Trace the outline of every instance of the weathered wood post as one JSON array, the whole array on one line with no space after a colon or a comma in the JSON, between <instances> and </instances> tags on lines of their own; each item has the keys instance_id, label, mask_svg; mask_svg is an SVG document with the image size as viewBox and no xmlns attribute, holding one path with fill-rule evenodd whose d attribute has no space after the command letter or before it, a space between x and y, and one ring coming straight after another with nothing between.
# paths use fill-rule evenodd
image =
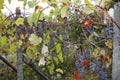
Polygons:
<instances>
[{"instance_id":1,"label":"weathered wood post","mask_svg":"<svg viewBox=\"0 0 120 80\"><path fill-rule=\"evenodd\" d=\"M113 61L112 74L112 80L120 80L120 44L117 39L118 36L120 36L120 30L115 24L114 27L114 31L113 44ZM116 3L114 6L114 19L116 23L120 26L120 3Z\"/></svg>"},{"instance_id":2,"label":"weathered wood post","mask_svg":"<svg viewBox=\"0 0 120 80\"><path fill-rule=\"evenodd\" d=\"M22 62L23 64L22 56L21 47L18 46L18 44L16 44L16 48L17 58L17 80L24 80L23 77L23 69ZM16 20L21 17L21 11L19 7L17 8L16 9L16 15L15 20ZM19 34L20 36L19 31L19 27L21 26L16 26L16 40L18 43L19 39Z\"/></svg>"}]
</instances>

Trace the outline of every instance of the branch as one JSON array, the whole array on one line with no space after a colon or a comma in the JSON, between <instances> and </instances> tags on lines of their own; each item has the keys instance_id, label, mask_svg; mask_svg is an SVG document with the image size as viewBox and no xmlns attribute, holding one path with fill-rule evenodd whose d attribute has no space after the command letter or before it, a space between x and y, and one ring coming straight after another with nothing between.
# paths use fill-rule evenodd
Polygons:
<instances>
[{"instance_id":1,"label":"branch","mask_svg":"<svg viewBox=\"0 0 120 80\"><path fill-rule=\"evenodd\" d=\"M25 63L35 71L38 75L42 77L46 80L51 80L39 70L30 59L27 59L24 55L23 58L24 63Z\"/></svg>"},{"instance_id":2,"label":"branch","mask_svg":"<svg viewBox=\"0 0 120 80\"><path fill-rule=\"evenodd\" d=\"M6 64L14 71L17 72L17 69L9 62L3 57L0 55L0 59Z\"/></svg>"}]
</instances>

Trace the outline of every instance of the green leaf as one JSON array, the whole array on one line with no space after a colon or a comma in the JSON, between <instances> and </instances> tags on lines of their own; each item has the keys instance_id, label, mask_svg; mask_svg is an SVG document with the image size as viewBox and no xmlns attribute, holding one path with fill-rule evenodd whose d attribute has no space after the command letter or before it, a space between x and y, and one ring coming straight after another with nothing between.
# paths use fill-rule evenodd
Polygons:
<instances>
[{"instance_id":1,"label":"green leaf","mask_svg":"<svg viewBox=\"0 0 120 80\"><path fill-rule=\"evenodd\" d=\"M67 16L68 7L67 6L63 6L65 7L62 7L61 11L60 14L61 12L61 16L63 19L66 15Z\"/></svg>"},{"instance_id":2,"label":"green leaf","mask_svg":"<svg viewBox=\"0 0 120 80\"><path fill-rule=\"evenodd\" d=\"M16 45L12 43L10 46L9 52L11 53L15 53L16 49Z\"/></svg>"},{"instance_id":3,"label":"green leaf","mask_svg":"<svg viewBox=\"0 0 120 80\"><path fill-rule=\"evenodd\" d=\"M8 0L9 4L11 3L11 0Z\"/></svg>"},{"instance_id":4,"label":"green leaf","mask_svg":"<svg viewBox=\"0 0 120 80\"><path fill-rule=\"evenodd\" d=\"M53 59L58 66L58 64L59 62L57 57L54 57Z\"/></svg>"},{"instance_id":5,"label":"green leaf","mask_svg":"<svg viewBox=\"0 0 120 80\"><path fill-rule=\"evenodd\" d=\"M59 68L55 70L57 71L55 72L58 72L62 74L63 74L63 70Z\"/></svg>"},{"instance_id":6,"label":"green leaf","mask_svg":"<svg viewBox=\"0 0 120 80\"><path fill-rule=\"evenodd\" d=\"M57 53L62 52L61 45L59 42L56 46L56 51Z\"/></svg>"},{"instance_id":7,"label":"green leaf","mask_svg":"<svg viewBox=\"0 0 120 80\"><path fill-rule=\"evenodd\" d=\"M58 54L57 57L59 58L60 62L63 62L63 57L62 52Z\"/></svg>"},{"instance_id":8,"label":"green leaf","mask_svg":"<svg viewBox=\"0 0 120 80\"><path fill-rule=\"evenodd\" d=\"M3 36L5 37L2 37L0 42L1 44L1 46L5 46L8 42L7 41L7 37Z\"/></svg>"},{"instance_id":9,"label":"green leaf","mask_svg":"<svg viewBox=\"0 0 120 80\"><path fill-rule=\"evenodd\" d=\"M84 0L85 4L92 10L95 10L94 6L93 6L89 0Z\"/></svg>"},{"instance_id":10,"label":"green leaf","mask_svg":"<svg viewBox=\"0 0 120 80\"><path fill-rule=\"evenodd\" d=\"M24 21L23 18L18 18L15 22L15 23L18 27L21 23L22 25Z\"/></svg>"},{"instance_id":11,"label":"green leaf","mask_svg":"<svg viewBox=\"0 0 120 80\"><path fill-rule=\"evenodd\" d=\"M80 0L74 0L74 4L80 3L79 2Z\"/></svg>"},{"instance_id":12,"label":"green leaf","mask_svg":"<svg viewBox=\"0 0 120 80\"><path fill-rule=\"evenodd\" d=\"M68 0L62 0L62 2L67 3L70 1Z\"/></svg>"},{"instance_id":13,"label":"green leaf","mask_svg":"<svg viewBox=\"0 0 120 80\"><path fill-rule=\"evenodd\" d=\"M54 73L55 65L54 64L50 64L52 65L48 66L48 69L51 75Z\"/></svg>"},{"instance_id":14,"label":"green leaf","mask_svg":"<svg viewBox=\"0 0 120 80\"><path fill-rule=\"evenodd\" d=\"M30 26L31 25L32 27L33 22L36 24L38 16L38 13L34 13L36 12L32 13L28 18L28 22Z\"/></svg>"},{"instance_id":15,"label":"green leaf","mask_svg":"<svg viewBox=\"0 0 120 80\"><path fill-rule=\"evenodd\" d=\"M28 4L29 8L33 8L35 6L35 2L33 1L28 1Z\"/></svg>"},{"instance_id":16,"label":"green leaf","mask_svg":"<svg viewBox=\"0 0 120 80\"><path fill-rule=\"evenodd\" d=\"M87 6L85 6L82 10L82 12L89 15L90 14L94 12L95 11L91 9Z\"/></svg>"},{"instance_id":17,"label":"green leaf","mask_svg":"<svg viewBox=\"0 0 120 80\"><path fill-rule=\"evenodd\" d=\"M4 0L1 0L0 3L0 10L3 9Z\"/></svg>"}]
</instances>

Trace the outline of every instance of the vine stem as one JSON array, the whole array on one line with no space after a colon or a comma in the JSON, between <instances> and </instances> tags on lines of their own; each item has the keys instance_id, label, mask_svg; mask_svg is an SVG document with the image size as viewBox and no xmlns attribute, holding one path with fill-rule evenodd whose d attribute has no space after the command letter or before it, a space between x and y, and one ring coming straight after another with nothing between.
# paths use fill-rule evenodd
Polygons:
<instances>
[{"instance_id":1,"label":"vine stem","mask_svg":"<svg viewBox=\"0 0 120 80\"><path fill-rule=\"evenodd\" d=\"M85 32L84 31L83 27L82 26L82 30L85 37L88 42L98 48L100 48L98 46L89 40Z\"/></svg>"},{"instance_id":2,"label":"vine stem","mask_svg":"<svg viewBox=\"0 0 120 80\"><path fill-rule=\"evenodd\" d=\"M51 6L48 6L46 7L40 11L38 16L37 23L38 25L39 18L42 12L46 9L50 7Z\"/></svg>"},{"instance_id":3,"label":"vine stem","mask_svg":"<svg viewBox=\"0 0 120 80\"><path fill-rule=\"evenodd\" d=\"M5 4L3 5L10 11L11 15L13 15L14 18L14 16L12 12Z\"/></svg>"},{"instance_id":4,"label":"vine stem","mask_svg":"<svg viewBox=\"0 0 120 80\"><path fill-rule=\"evenodd\" d=\"M115 25L120 29L120 27L113 18L109 15L108 11L105 10L107 9L100 7L102 6L96 6L100 8L107 13L108 16Z\"/></svg>"}]
</instances>

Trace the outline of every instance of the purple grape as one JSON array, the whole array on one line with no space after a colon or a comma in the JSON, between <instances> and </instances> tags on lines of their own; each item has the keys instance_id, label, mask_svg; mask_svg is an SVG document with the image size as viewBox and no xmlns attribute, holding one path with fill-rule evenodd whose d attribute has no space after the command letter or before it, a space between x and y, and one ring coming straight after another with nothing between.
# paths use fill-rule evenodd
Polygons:
<instances>
[{"instance_id":1,"label":"purple grape","mask_svg":"<svg viewBox=\"0 0 120 80\"><path fill-rule=\"evenodd\" d=\"M56 54L52 53L50 54L51 58L54 58L56 56L54 55Z\"/></svg>"},{"instance_id":2,"label":"purple grape","mask_svg":"<svg viewBox=\"0 0 120 80\"><path fill-rule=\"evenodd\" d=\"M33 29L32 28L28 28L27 30L28 34L32 34L33 33Z\"/></svg>"},{"instance_id":3,"label":"purple grape","mask_svg":"<svg viewBox=\"0 0 120 80\"><path fill-rule=\"evenodd\" d=\"M68 47L67 49L68 44L66 42L62 43L64 44L63 47L63 53L67 53Z\"/></svg>"},{"instance_id":4,"label":"purple grape","mask_svg":"<svg viewBox=\"0 0 120 80\"><path fill-rule=\"evenodd\" d=\"M75 63L76 68L79 69L80 68L80 64L78 60L76 60Z\"/></svg>"},{"instance_id":5,"label":"purple grape","mask_svg":"<svg viewBox=\"0 0 120 80\"><path fill-rule=\"evenodd\" d=\"M77 53L75 53L75 58L78 59L79 59L79 54Z\"/></svg>"},{"instance_id":6,"label":"purple grape","mask_svg":"<svg viewBox=\"0 0 120 80\"><path fill-rule=\"evenodd\" d=\"M65 35L63 35L63 41L66 41L67 39Z\"/></svg>"},{"instance_id":7,"label":"purple grape","mask_svg":"<svg viewBox=\"0 0 120 80\"><path fill-rule=\"evenodd\" d=\"M112 39L113 37L113 27L106 27L105 30L106 36L108 39Z\"/></svg>"},{"instance_id":8,"label":"purple grape","mask_svg":"<svg viewBox=\"0 0 120 80\"><path fill-rule=\"evenodd\" d=\"M96 66L100 67L102 64L102 62L101 61L97 61L96 64Z\"/></svg>"},{"instance_id":9,"label":"purple grape","mask_svg":"<svg viewBox=\"0 0 120 80\"><path fill-rule=\"evenodd\" d=\"M90 69L92 73L95 71L95 63L91 62L90 63Z\"/></svg>"},{"instance_id":10,"label":"purple grape","mask_svg":"<svg viewBox=\"0 0 120 80\"><path fill-rule=\"evenodd\" d=\"M91 32L90 33L94 31L94 28L93 27L89 27L87 30L89 31L87 32Z\"/></svg>"},{"instance_id":11,"label":"purple grape","mask_svg":"<svg viewBox=\"0 0 120 80\"><path fill-rule=\"evenodd\" d=\"M80 76L81 77L82 77L84 72L85 72L85 67L80 67L82 68L78 68L78 72Z\"/></svg>"},{"instance_id":12,"label":"purple grape","mask_svg":"<svg viewBox=\"0 0 120 80\"><path fill-rule=\"evenodd\" d=\"M107 72L101 71L100 72L100 77L101 79L99 80L107 80L107 76L108 76Z\"/></svg>"},{"instance_id":13,"label":"purple grape","mask_svg":"<svg viewBox=\"0 0 120 80\"><path fill-rule=\"evenodd\" d=\"M49 47L52 48L54 47L54 42L53 38L50 37L50 42Z\"/></svg>"},{"instance_id":14,"label":"purple grape","mask_svg":"<svg viewBox=\"0 0 120 80\"><path fill-rule=\"evenodd\" d=\"M90 57L90 51L88 50L86 50L86 56L88 60Z\"/></svg>"},{"instance_id":15,"label":"purple grape","mask_svg":"<svg viewBox=\"0 0 120 80\"><path fill-rule=\"evenodd\" d=\"M80 55L80 60L82 63L85 59L84 55Z\"/></svg>"}]
</instances>

